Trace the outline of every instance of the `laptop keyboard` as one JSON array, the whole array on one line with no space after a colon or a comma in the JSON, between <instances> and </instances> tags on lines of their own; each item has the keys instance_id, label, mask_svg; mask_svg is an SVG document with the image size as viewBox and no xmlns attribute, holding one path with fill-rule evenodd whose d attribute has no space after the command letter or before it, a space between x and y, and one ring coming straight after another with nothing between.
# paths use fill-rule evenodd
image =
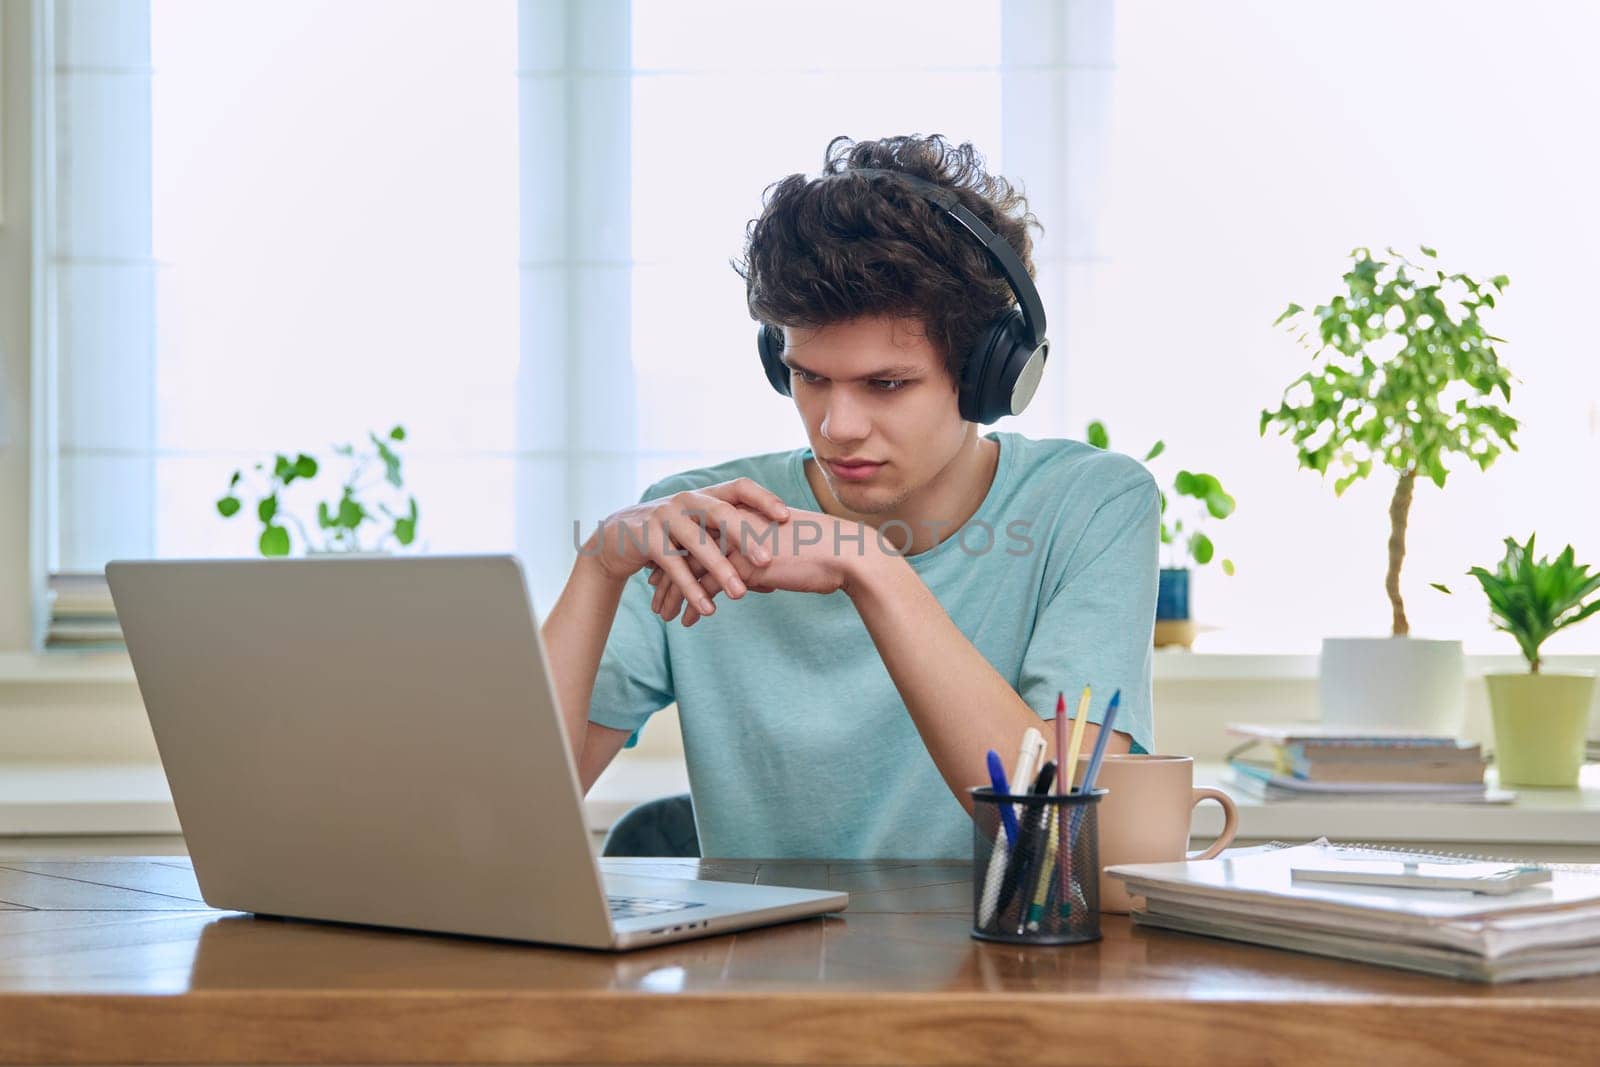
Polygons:
<instances>
[{"instance_id":1,"label":"laptop keyboard","mask_svg":"<svg viewBox=\"0 0 1600 1067\"><path fill-rule=\"evenodd\" d=\"M666 899L608 895L607 900L613 920L627 919L642 916L660 914L702 906L702 904Z\"/></svg>"}]
</instances>

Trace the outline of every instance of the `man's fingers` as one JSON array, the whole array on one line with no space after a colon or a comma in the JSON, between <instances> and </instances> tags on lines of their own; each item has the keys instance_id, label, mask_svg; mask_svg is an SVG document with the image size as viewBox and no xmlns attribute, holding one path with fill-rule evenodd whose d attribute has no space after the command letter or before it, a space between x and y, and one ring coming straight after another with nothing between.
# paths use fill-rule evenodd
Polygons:
<instances>
[{"instance_id":1,"label":"man's fingers","mask_svg":"<svg viewBox=\"0 0 1600 1067\"><path fill-rule=\"evenodd\" d=\"M669 519L669 530L673 536L704 568L718 579L719 586L735 598L742 596L745 591L744 583L722 552L720 545L709 536L705 528L685 515L681 514ZM692 595L699 591L691 584L684 586L685 593ZM696 604L703 614L711 614L706 605ZM686 563L685 572L693 576Z\"/></svg>"},{"instance_id":2,"label":"man's fingers","mask_svg":"<svg viewBox=\"0 0 1600 1067\"><path fill-rule=\"evenodd\" d=\"M773 521L785 521L789 515L789 509L779 496L750 478L739 478L708 488L708 492L725 500L746 505Z\"/></svg>"},{"instance_id":3,"label":"man's fingers","mask_svg":"<svg viewBox=\"0 0 1600 1067\"><path fill-rule=\"evenodd\" d=\"M708 493L702 496L703 504L695 509L684 509L683 514L688 516L704 531L699 537L704 540L715 539L722 554L747 550L761 562L770 561L771 551L764 546L764 539L770 528L770 520L759 512L741 504L732 503Z\"/></svg>"},{"instance_id":4,"label":"man's fingers","mask_svg":"<svg viewBox=\"0 0 1600 1067\"><path fill-rule=\"evenodd\" d=\"M757 586L752 583L753 577L760 569L748 557L736 552L728 558L748 590L756 590ZM720 587L715 576L708 574L699 575L701 587L713 599ZM773 592L773 587L765 586L760 591Z\"/></svg>"},{"instance_id":5,"label":"man's fingers","mask_svg":"<svg viewBox=\"0 0 1600 1067\"><path fill-rule=\"evenodd\" d=\"M652 612L662 616L665 621L673 621L681 607L683 614L683 624L688 627L705 615L690 603L686 603L682 591L670 582L665 582L658 589L652 601ZM777 590L774 586L752 584L752 577L761 569L748 558L739 553L735 553L727 558L745 584L747 590L771 593ZM705 597L713 602L722 589L719 579L714 575L704 571L693 557L687 557L686 561L698 580Z\"/></svg>"},{"instance_id":6,"label":"man's fingers","mask_svg":"<svg viewBox=\"0 0 1600 1067\"><path fill-rule=\"evenodd\" d=\"M659 603L655 609L664 621L670 622L675 618L685 603L684 595L677 585L670 582L665 582L659 595Z\"/></svg>"},{"instance_id":7,"label":"man's fingers","mask_svg":"<svg viewBox=\"0 0 1600 1067\"><path fill-rule=\"evenodd\" d=\"M770 561L770 553L762 543L762 530L768 523L762 516L745 508L719 501L709 507L709 515L719 530L719 546L727 554L747 551L761 562Z\"/></svg>"},{"instance_id":8,"label":"man's fingers","mask_svg":"<svg viewBox=\"0 0 1600 1067\"><path fill-rule=\"evenodd\" d=\"M735 552L728 557L730 563L748 588L754 576L758 574L764 565L753 560L748 556L740 552Z\"/></svg>"},{"instance_id":9,"label":"man's fingers","mask_svg":"<svg viewBox=\"0 0 1600 1067\"><path fill-rule=\"evenodd\" d=\"M663 553L655 558L670 580L670 584L697 597L705 597L683 556L678 555L673 547L663 538ZM709 614L714 610L708 598L703 604L698 604L703 614ZM693 525L689 523L690 529L686 535L691 540L695 537ZM673 534L673 540L678 540L680 536L677 531L669 527L668 532Z\"/></svg>"},{"instance_id":10,"label":"man's fingers","mask_svg":"<svg viewBox=\"0 0 1600 1067\"><path fill-rule=\"evenodd\" d=\"M714 606L716 595L728 590L735 577L744 591L775 592L777 587L758 581L766 565L733 547L727 556L720 556L720 549L711 557L719 566L719 573L707 569L705 560L708 553L696 553L686 546L691 555L670 557L692 579L693 585L687 593L677 576L678 567L669 568L664 562L652 562L648 581L654 588L650 610L667 622L676 621L681 610L683 624L689 627L710 613L701 606L708 604ZM691 522L685 535L693 543L699 540L702 528ZM707 535L705 549L714 547Z\"/></svg>"}]
</instances>

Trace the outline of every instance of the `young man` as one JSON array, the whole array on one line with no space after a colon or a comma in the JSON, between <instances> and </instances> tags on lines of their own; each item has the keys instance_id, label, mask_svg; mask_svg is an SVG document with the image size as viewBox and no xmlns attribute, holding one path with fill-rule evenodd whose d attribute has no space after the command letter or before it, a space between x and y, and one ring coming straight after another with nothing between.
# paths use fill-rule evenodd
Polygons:
<instances>
[{"instance_id":1,"label":"young man","mask_svg":"<svg viewBox=\"0 0 1600 1067\"><path fill-rule=\"evenodd\" d=\"M1010 767L1029 726L1047 735L1058 696L1094 686L1093 720L1118 688L1123 696L1110 751L1151 747L1151 642L1157 574L1158 490L1138 462L1078 443L979 433L979 424L1027 403L1042 360L1042 312L1032 289L1027 204L1003 179L987 175L975 150L934 137L831 143L821 178L792 175L768 189L761 217L750 224L742 271L769 381L793 398L810 446L678 474L648 488L640 503L611 515L588 540L542 631L585 791L652 712L677 700L702 855L718 857L970 857L970 787L987 784L986 753L993 748Z\"/></svg>"}]
</instances>

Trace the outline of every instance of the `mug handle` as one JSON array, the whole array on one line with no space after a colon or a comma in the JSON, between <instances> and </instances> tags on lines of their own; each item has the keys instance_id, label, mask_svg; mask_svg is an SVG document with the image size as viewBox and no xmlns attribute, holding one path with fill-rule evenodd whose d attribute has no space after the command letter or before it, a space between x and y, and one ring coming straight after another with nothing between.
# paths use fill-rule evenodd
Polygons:
<instances>
[{"instance_id":1,"label":"mug handle","mask_svg":"<svg viewBox=\"0 0 1600 1067\"><path fill-rule=\"evenodd\" d=\"M1192 808L1207 799L1216 800L1223 808L1225 824L1217 839L1206 849L1197 854L1189 854L1185 857L1190 860L1212 859L1231 843L1237 832L1238 822L1236 807L1231 797L1217 789L1209 788L1197 788L1192 790L1193 801Z\"/></svg>"}]
</instances>

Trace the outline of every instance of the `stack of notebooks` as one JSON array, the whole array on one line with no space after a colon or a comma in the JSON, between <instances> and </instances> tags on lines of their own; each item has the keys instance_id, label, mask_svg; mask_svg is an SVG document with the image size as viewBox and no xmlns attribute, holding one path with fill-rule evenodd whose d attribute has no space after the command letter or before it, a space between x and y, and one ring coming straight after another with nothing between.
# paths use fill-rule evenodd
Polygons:
<instances>
[{"instance_id":1,"label":"stack of notebooks","mask_svg":"<svg viewBox=\"0 0 1600 1067\"><path fill-rule=\"evenodd\" d=\"M1332 845L1324 839L1302 846L1272 845L1230 850L1213 860L1117 866L1108 869L1136 898L1133 916L1137 924L1478 981L1497 982L1600 973L1600 866L1548 866L1549 880L1499 895L1456 889L1402 888L1306 881L1291 874L1297 866L1325 868L1377 860L1430 864L1466 862L1476 857L1449 857L1359 846Z\"/></svg>"},{"instance_id":2,"label":"stack of notebooks","mask_svg":"<svg viewBox=\"0 0 1600 1067\"><path fill-rule=\"evenodd\" d=\"M1398 733L1351 733L1325 729L1310 723L1279 726L1231 724L1228 732L1250 739L1227 757L1235 786L1247 794L1266 800L1335 799L1436 802L1507 803L1515 798L1510 792L1485 788L1485 763L1479 745L1444 736ZM1251 750L1265 745L1265 758L1246 758Z\"/></svg>"},{"instance_id":3,"label":"stack of notebooks","mask_svg":"<svg viewBox=\"0 0 1600 1067\"><path fill-rule=\"evenodd\" d=\"M88 651L119 650L125 648L123 636L115 611L108 585L103 573L83 572L66 572L49 575L50 612L45 644L46 649Z\"/></svg>"}]
</instances>

